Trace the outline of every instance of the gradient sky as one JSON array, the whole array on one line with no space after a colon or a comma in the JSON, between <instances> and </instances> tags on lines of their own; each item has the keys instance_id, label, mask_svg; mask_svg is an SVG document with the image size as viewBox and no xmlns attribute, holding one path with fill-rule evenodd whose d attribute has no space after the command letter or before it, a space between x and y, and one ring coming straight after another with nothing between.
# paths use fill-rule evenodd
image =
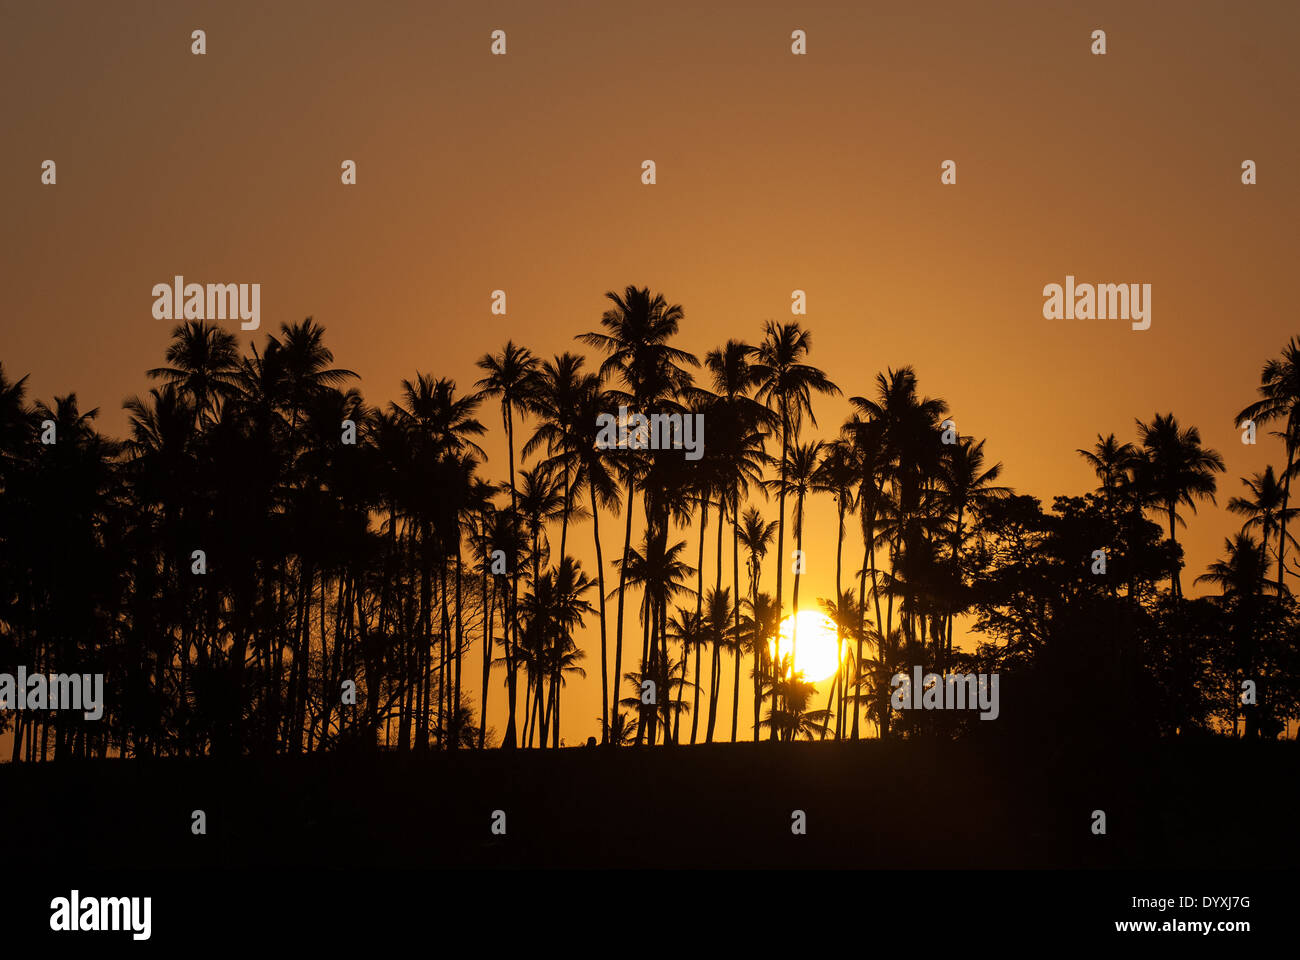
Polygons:
<instances>
[{"instance_id":1,"label":"gradient sky","mask_svg":"<svg viewBox=\"0 0 1300 960\"><path fill-rule=\"evenodd\" d=\"M815 362L852 396L887 366L915 365L923 392L947 399L961 433L981 436L1012 486L1045 499L1096 485L1075 450L1112 431L1131 440L1134 418L1172 411L1227 458L1219 504L1240 491L1239 479L1281 459L1277 440L1243 447L1231 416L1254 398L1260 366L1297 330L1289 290L1296 248L1300 5L1289 3L926 4L698 3L17 3L0 1L0 250L6 317L0 324L0 362L41 400L73 390L109 433L124 434L123 398L149 389L144 369L159 364L172 323L153 319L151 287L179 273L196 282L261 282L263 335L310 315L325 327L338 364L359 372L368 401L386 404L418 369L473 385L476 358L512 338L544 356L577 347L572 335L597 327L605 290L647 284L687 311L679 345L700 355L731 337L758 339L764 319L788 320L791 290L807 290ZM1042 287L1070 273L1082 281L1152 283L1152 328L1135 333L1125 321L1043 321ZM833 594L835 506L827 497L810 504L808 597ZM587 637L589 680L570 682L562 734L572 744L598 731L600 673L595 629ZM1205 504L1186 532L1188 589L1239 521ZM496 409L485 409L491 477L505 479L505 445ZM849 409L845 399L819 402L817 420L833 430ZM488 314L492 289L508 291L508 317ZM489 34L507 30L508 56L489 56ZM790 55L792 29L808 31L808 56ZM570 535L591 569L590 526ZM1107 30L1109 54L1090 55L1090 32ZM940 186L939 164L957 161L958 185ZM339 184L342 160L358 162L358 185ZM1242 160L1258 162L1259 185L1240 184ZM190 55L190 32L206 30L208 54ZM39 184L44 159L58 162L58 185ZM606 557L621 549L619 525L607 524ZM644 159L657 161L658 184L639 183Z\"/></svg>"}]
</instances>

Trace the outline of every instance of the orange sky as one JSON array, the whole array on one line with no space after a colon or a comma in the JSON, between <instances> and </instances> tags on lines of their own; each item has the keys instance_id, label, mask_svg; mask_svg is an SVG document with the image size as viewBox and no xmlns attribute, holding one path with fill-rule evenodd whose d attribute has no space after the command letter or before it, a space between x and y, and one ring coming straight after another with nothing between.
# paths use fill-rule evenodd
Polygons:
<instances>
[{"instance_id":1,"label":"orange sky","mask_svg":"<svg viewBox=\"0 0 1300 960\"><path fill-rule=\"evenodd\" d=\"M339 364L360 372L368 401L385 404L417 369L472 385L475 358L513 338L545 356L576 347L572 335L597 327L605 290L647 284L687 310L679 345L701 354L732 336L758 339L764 319L788 319L791 289L807 290L814 361L850 394L866 392L879 369L913 363L926 393L947 398L961 432L987 438L987 453L1006 464L1005 482L1046 499L1094 485L1075 449L1110 431L1130 439L1135 418L1171 410L1228 460L1219 504L1240 490L1239 479L1280 458L1277 441L1243 447L1231 416L1253 398L1260 366L1296 332L1289 290L1300 194L1296 187L1299 5L1291 3L1096 3L1081 11L1042 3L868 5L815 3L491 4L16 3L0 1L0 186L4 212L0 360L42 400L72 390L112 434L124 433L123 398L149 388L143 370L160 362L171 323L153 319L151 287L179 273L196 282L261 282L263 334L310 315L325 326ZM1070 273L1082 281L1152 283L1152 329L1134 333L1124 321L1043 321L1041 287ZM833 592L834 503L810 504L808 597ZM599 672L591 630L587 680L570 684L562 733L570 744L598 732ZM1186 584L1212 560L1237 521L1207 505L1189 522ZM505 451L496 410L485 410L492 477L504 479ZM848 409L844 399L818 403L818 421L836 427ZM507 290L509 316L489 315L489 292ZM489 33L507 30L508 56L489 56ZM790 55L792 29L807 30L809 55ZM1109 54L1091 56L1089 33L1107 30ZM339 163L357 161L358 186L340 185ZM1243 159L1259 163L1259 185L1240 185ZM939 164L957 161L958 185L940 186ZM192 29L207 30L207 55L189 54ZM58 162L58 185L39 184L44 159ZM644 159L657 161L658 184L639 183ZM618 524L607 524L606 557L620 549ZM588 525L570 537L590 556Z\"/></svg>"}]
</instances>

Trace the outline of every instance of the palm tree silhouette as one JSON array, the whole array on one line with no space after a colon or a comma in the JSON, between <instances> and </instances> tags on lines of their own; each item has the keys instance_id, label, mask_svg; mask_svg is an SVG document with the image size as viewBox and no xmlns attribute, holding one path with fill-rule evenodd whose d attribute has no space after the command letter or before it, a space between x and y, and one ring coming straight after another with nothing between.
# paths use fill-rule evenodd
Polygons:
<instances>
[{"instance_id":1,"label":"palm tree silhouette","mask_svg":"<svg viewBox=\"0 0 1300 960\"><path fill-rule=\"evenodd\" d=\"M791 663L797 662L797 641L799 584L804 566L802 549L804 526L804 506L807 495L815 489L815 479L823 446L821 440L805 444L794 444L787 451L786 463L782 467L780 479L769 483L780 484L778 488L783 500L785 495L794 495L795 501L792 521L796 552L802 560L794 571L794 584L791 619ZM777 641L779 647L779 631Z\"/></svg>"},{"instance_id":2,"label":"palm tree silhouette","mask_svg":"<svg viewBox=\"0 0 1300 960\"><path fill-rule=\"evenodd\" d=\"M953 617L959 606L962 551L966 536L965 520L971 512L982 510L990 501L1008 498L1012 493L1010 487L995 485L1002 472L1001 462L985 468L984 441L975 442L972 437L959 437L956 444L946 445L936 477L938 502L951 527L948 546L950 563L953 574L944 613L946 622L939 650L938 664L941 672L946 661L952 654Z\"/></svg>"},{"instance_id":3,"label":"palm tree silhouette","mask_svg":"<svg viewBox=\"0 0 1300 960\"><path fill-rule=\"evenodd\" d=\"M610 732L609 712L610 706L604 565L599 523L600 512L603 508L617 515L621 507L620 488L609 458L619 456L618 452L602 450L596 443L599 415L607 412L608 403L601 388L599 375L583 374L577 384L572 402L572 425L568 439L574 463L572 494L576 499L585 485L590 500L596 563L601 652L602 712L601 729L603 738Z\"/></svg>"},{"instance_id":4,"label":"palm tree silhouette","mask_svg":"<svg viewBox=\"0 0 1300 960\"><path fill-rule=\"evenodd\" d=\"M1104 438L1099 433L1093 450L1076 450L1092 468L1100 481L1104 499L1109 510L1113 513L1117 506L1117 499L1130 485L1138 454L1131 443L1119 443L1113 432Z\"/></svg>"},{"instance_id":5,"label":"palm tree silhouette","mask_svg":"<svg viewBox=\"0 0 1300 960\"><path fill-rule=\"evenodd\" d=\"M480 360L482 378L468 397L451 380L416 371L393 403L371 408L311 317L263 336L241 355L234 336L200 320L176 325L147 391L124 402L128 431L122 444L100 433L73 393L39 404L0 370L0 661L52 672L72 662L107 674L108 722L86 724L74 711L5 714L15 760L93 756L171 756L490 746L489 707L511 718L501 746L555 748L588 652L581 642L593 611L600 614L602 740L680 744L683 712L691 711L692 740L718 738L725 672L732 673L731 740L738 738L742 655L752 654L754 738L830 737L861 737L862 714L887 739L915 718L892 715L889 678L906 665L990 664L1013 671L1072 668L1074 621L1096 615L1116 634L1114 671L1159 692L1150 709L1174 730L1237 726L1234 682L1258 680L1261 699L1247 715L1248 736L1266 735L1294 709L1287 655L1297 609L1285 586L1292 525L1300 337L1265 368L1259 399L1238 417L1281 421L1288 466L1262 468L1226 504L1242 531L1195 582L1218 593L1190 600L1181 596L1178 511L1214 497L1223 459L1167 413L1139 426L1135 445L1101 433L1083 456L1100 488L1043 509L1036 497L1012 497L980 439L957 435L943 401L924 396L910 366L881 373L832 441L811 433L813 394L836 392L826 375L808 365L808 335L796 324L768 324L760 347L732 338L703 356L707 390L693 382L694 357L673 345L683 312L660 295L636 287L609 296L600 331L580 337L603 354L599 372L575 351L542 362L514 343ZM811 492L836 498L835 597L818 601L835 622L840 665L814 711L815 686L793 671L798 639L772 656L784 615L784 542L804 550ZM686 461L680 449L596 446L602 414L702 413L709 427L702 460ZM510 471L488 480L480 408L489 397L500 403ZM626 508L617 586L607 582L600 522ZM589 574L567 550L569 526L591 515L595 563ZM1090 578L1080 560L1095 543L1113 544L1114 580ZM972 653L956 649L955 618L973 613L973 630L992 639ZM862 532L862 564L845 573L845 523L855 513ZM641 628L635 672L623 673L623 630ZM654 704L623 696L627 677L656 683ZM763 566L776 554L777 593L761 593ZM775 489L780 517L765 522L757 505ZM605 604L617 594L619 624L611 638ZM792 606L797 611L809 584L796 570ZM767 456L765 437L780 430L780 458ZM729 524L732 582L724 581ZM516 452L514 426L529 427ZM339 698L350 680L357 700Z\"/></svg>"},{"instance_id":6,"label":"palm tree silhouette","mask_svg":"<svg viewBox=\"0 0 1300 960\"><path fill-rule=\"evenodd\" d=\"M1288 509L1290 480L1296 471L1296 451L1300 441L1300 338L1292 337L1284 348L1280 357L1270 359L1263 365L1258 390L1260 399L1245 407L1235 418L1235 425L1241 427L1248 419L1262 425L1276 421L1284 421L1283 428L1277 435L1284 440L1287 461L1283 474L1283 496L1281 506L1284 515L1281 520L1278 553L1278 575L1277 584L1280 592L1285 586L1286 513Z\"/></svg>"},{"instance_id":7,"label":"palm tree silhouette","mask_svg":"<svg viewBox=\"0 0 1300 960\"><path fill-rule=\"evenodd\" d=\"M668 340L677 333L684 313L680 305L669 304L661 294L651 295L649 289L629 285L622 296L609 290L605 295L614 305L602 314L601 323L606 332L594 332L578 335L577 339L609 354L600 367L602 382L616 375L626 389L607 392L606 398L616 404L627 404L636 412L649 415L662 406L668 398L683 393L691 385L691 377L680 365L698 366L698 361L691 354L668 345ZM627 513L618 598L614 676L619 676L621 669L625 580L631 544L632 510L639 463L629 462L623 470ZM618 712L616 703L610 711Z\"/></svg>"},{"instance_id":8,"label":"palm tree silhouette","mask_svg":"<svg viewBox=\"0 0 1300 960\"><path fill-rule=\"evenodd\" d=\"M526 349L509 341L498 355L486 354L477 361L477 366L488 374L474 384L483 396L499 399L507 437L512 523L518 523L514 452L514 418L517 412L521 415L535 408L538 360ZM518 642L518 597L520 558L516 552L508 555L511 584L506 654L509 711L503 746L509 749L516 746L517 667L515 661L515 647Z\"/></svg>"},{"instance_id":9,"label":"palm tree silhouette","mask_svg":"<svg viewBox=\"0 0 1300 960\"><path fill-rule=\"evenodd\" d=\"M750 506L745 512L738 535L748 554L747 566L749 577L749 605L753 614L750 646L753 655L754 703L753 738L758 741L761 710L762 665L765 653L763 642L767 636L762 618L758 616L759 604L759 585L762 564L773 541L778 525L776 521L764 522L756 507Z\"/></svg>"},{"instance_id":10,"label":"palm tree silhouette","mask_svg":"<svg viewBox=\"0 0 1300 960\"><path fill-rule=\"evenodd\" d=\"M205 321L188 321L174 328L165 355L168 366L150 369L147 375L175 386L192 401L196 418L207 424L213 422L222 402L237 394L239 359L236 337Z\"/></svg>"},{"instance_id":11,"label":"palm tree silhouette","mask_svg":"<svg viewBox=\"0 0 1300 960\"><path fill-rule=\"evenodd\" d=\"M799 429L805 415L813 426L817 426L811 403L813 391L837 396L841 391L821 370L803 362L811 349L811 336L796 320L779 325L773 321L767 321L765 335L757 351L753 371L758 387L756 398L771 407L775 405L779 415L781 439L778 516L776 603L779 621L782 608L782 589L785 518L785 473L790 446ZM774 665L781 662L778 631ZM778 727L772 726L772 739L777 740ZM773 698L778 695L777 684L773 684Z\"/></svg>"},{"instance_id":12,"label":"palm tree silhouette","mask_svg":"<svg viewBox=\"0 0 1300 960\"><path fill-rule=\"evenodd\" d=\"M1285 535L1293 546L1298 546L1293 536L1283 533L1286 521L1293 517L1300 510L1283 506L1287 500L1285 486L1277 481L1273 468L1270 464L1262 474L1257 472L1251 479L1242 478L1241 483L1252 493L1250 497L1235 496L1230 499L1227 505L1229 511L1247 518L1243 524L1241 532L1246 534L1258 528L1261 538L1260 545L1261 561L1267 566L1267 551L1269 542L1275 535L1280 539ZM1280 564L1280 550L1276 555Z\"/></svg>"},{"instance_id":13,"label":"palm tree silhouette","mask_svg":"<svg viewBox=\"0 0 1300 960\"><path fill-rule=\"evenodd\" d=\"M758 349L740 340L729 339L723 346L709 352L705 358L705 367L710 372L714 394L709 416L715 427L713 434L722 438L713 442L721 498L725 498L720 514L729 508L732 521L733 595L736 599L732 630L737 642L734 668L731 743L737 740L740 678L740 625L739 538L741 498L752 488L762 490L763 471L770 461L764 450L765 434L776 426L777 415L750 395L758 387L758 375L752 363ZM714 589L721 589L720 579Z\"/></svg>"},{"instance_id":14,"label":"palm tree silhouette","mask_svg":"<svg viewBox=\"0 0 1300 960\"><path fill-rule=\"evenodd\" d=\"M1225 471L1223 459L1219 452L1202 448L1199 431L1196 427L1181 428L1172 414L1156 415L1149 425L1136 420L1142 455L1136 466L1137 482L1147 501L1167 514L1170 540L1176 547L1176 523L1185 523L1177 513L1177 507L1183 503L1195 511L1197 499L1206 498L1213 503L1216 484L1214 473ZM1175 558L1170 573L1171 589L1175 596L1182 596L1179 572L1181 560Z\"/></svg>"},{"instance_id":15,"label":"palm tree silhouette","mask_svg":"<svg viewBox=\"0 0 1300 960\"><path fill-rule=\"evenodd\" d=\"M823 455L813 475L811 488L814 492L831 494L837 505L837 539L835 583L836 595L842 599L836 607L842 605L845 594L842 588L842 563L845 513L853 499L853 487L858 474L854 451L850 442L841 437L823 445ZM836 738L843 736L840 726L843 715L845 672L840 668L833 679L832 695L838 692L840 708L836 716ZM843 664L843 642L846 636L851 636L859 625L842 622L842 617L833 617L837 625L837 663ZM823 727L822 738L826 734Z\"/></svg>"}]
</instances>

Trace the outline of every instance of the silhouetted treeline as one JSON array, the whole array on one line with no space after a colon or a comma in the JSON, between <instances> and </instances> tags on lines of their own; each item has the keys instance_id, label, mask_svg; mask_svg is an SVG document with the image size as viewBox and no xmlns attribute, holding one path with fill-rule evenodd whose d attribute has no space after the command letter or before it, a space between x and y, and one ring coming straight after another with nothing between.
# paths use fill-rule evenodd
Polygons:
<instances>
[{"instance_id":1,"label":"silhouetted treeline","mask_svg":"<svg viewBox=\"0 0 1300 960\"><path fill-rule=\"evenodd\" d=\"M1124 736L1210 732L1275 737L1297 713L1297 608L1288 587L1292 481L1300 432L1300 342L1265 366L1257 399L1235 417L1246 428L1276 424L1284 461L1247 481L1227 505L1245 525L1202 577L1212 596L1185 597L1178 527L1201 500L1213 501L1224 460L1170 414L1139 422L1131 444L1108 435L1083 452L1101 485L1085 497L1057 497L1051 510L1003 486L980 441L956 433L944 401L924 395L910 366L876 375L831 440L814 437L817 398L841 391L810 359L811 337L798 323L768 323L756 345L733 339L700 359L673 344L685 313L648 289L627 288L581 340L596 356L565 353L546 361L512 342L480 359L481 379L467 387L417 372L387 406L368 406L312 321L288 325L242 356L234 336L198 320L176 327L148 395L129 399L130 435L120 442L100 434L74 394L29 404L24 379L0 381L0 671L104 673L107 713L97 722L73 712L5 711L0 722L15 733L13 759L91 756L557 745L567 682L600 671L602 740L608 744L956 735L977 721L972 713L899 711L890 706L891 676L912 669L1000 672L1006 724L1056 724ZM818 605L838 624L842 669L816 685L794 672L777 627L792 611ZM689 460L680 449L642 449L635 429L613 448L600 442L600 418L620 412L705 417L703 457ZM806 514L814 497L836 506L836 597L800 598ZM954 623L966 616L988 640L971 653L954 648ZM498 415L509 455L490 466L480 442ZM595 548L591 571L572 555L578 535ZM482 718L501 701L508 721L499 735ZM594 636L584 651L574 640L579 628Z\"/></svg>"}]
</instances>

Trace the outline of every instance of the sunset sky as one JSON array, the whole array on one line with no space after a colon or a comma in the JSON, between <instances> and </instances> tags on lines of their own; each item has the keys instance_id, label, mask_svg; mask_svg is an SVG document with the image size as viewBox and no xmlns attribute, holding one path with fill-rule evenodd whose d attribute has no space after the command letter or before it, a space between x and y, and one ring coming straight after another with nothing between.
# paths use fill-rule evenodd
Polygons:
<instances>
[{"instance_id":1,"label":"sunset sky","mask_svg":"<svg viewBox=\"0 0 1300 960\"><path fill-rule=\"evenodd\" d=\"M262 330L238 334L243 345L310 315L325 328L338 365L357 371L368 402L386 405L418 370L473 386L476 359L513 338L544 357L581 347L573 335L598 328L606 291L648 285L687 313L677 345L701 355L733 336L758 341L765 319L789 320L791 290L807 290L812 357L846 394L814 405L827 436L885 367L915 365L923 393L947 399L960 432L984 438L1008 485L1043 498L1093 489L1096 481L1075 450L1110 432L1132 440L1135 419L1171 411L1226 457L1218 504L1188 515L1186 590L1240 524L1222 508L1244 477L1282 460L1280 440L1244 447L1232 416L1254 398L1260 368L1298 329L1293 292L1296 255L1300 4L1064 4L603 3L17 3L0 1L0 185L4 213L0 361L38 400L73 391L109 434L125 434L124 398L147 391L173 324L152 317L152 285L172 280L262 284ZM1137 333L1123 320L1043 320L1043 288L1070 273L1080 282L1152 284L1152 328ZM571 745L599 732L599 646L594 615L583 639L588 679L569 681L562 734ZM800 599L833 595L836 505L820 497L808 505L809 572ZM491 479L506 479L505 441L497 406L483 406ZM595 561L587 522L568 535L588 570ZM621 524L603 524L607 560L621 550ZM508 55L489 55L491 30L507 31ZM490 315L490 291L507 291L508 316ZM808 32L808 56L790 55L793 29ZM190 54L191 30L207 31L207 55ZM41 185L41 161L56 160L58 185ZM1092 30L1106 30L1108 54L1090 55ZM340 184L340 163L357 161L357 186ZM1258 185L1241 185L1241 162L1258 163ZM942 161L957 162L957 185L940 185ZM657 184L640 182L645 159L657 162ZM861 553L855 538L846 549L846 579Z\"/></svg>"}]
</instances>

